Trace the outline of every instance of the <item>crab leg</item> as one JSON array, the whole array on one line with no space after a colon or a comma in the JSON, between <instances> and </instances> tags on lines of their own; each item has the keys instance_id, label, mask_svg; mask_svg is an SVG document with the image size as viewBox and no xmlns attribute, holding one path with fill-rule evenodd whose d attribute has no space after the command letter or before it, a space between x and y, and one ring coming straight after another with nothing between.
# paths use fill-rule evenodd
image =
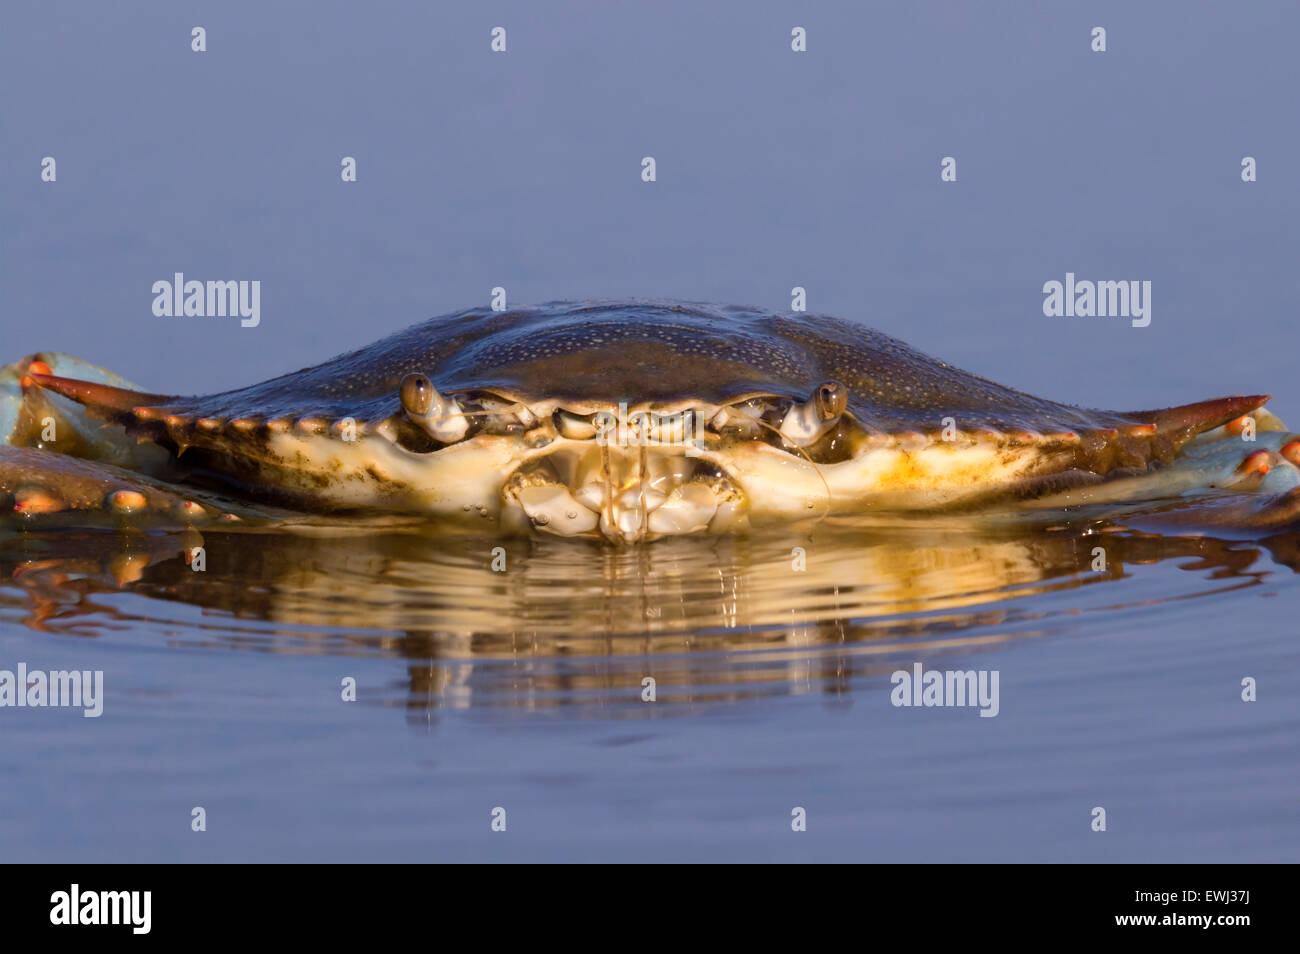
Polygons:
<instances>
[{"instance_id":1,"label":"crab leg","mask_svg":"<svg viewBox=\"0 0 1300 954\"><path fill-rule=\"evenodd\" d=\"M226 508L175 494L146 477L110 465L24 447L0 447L0 515L8 514L30 525L65 524L64 514L76 520L78 526L150 525L179 528L218 519L238 519L235 514Z\"/></svg>"}]
</instances>

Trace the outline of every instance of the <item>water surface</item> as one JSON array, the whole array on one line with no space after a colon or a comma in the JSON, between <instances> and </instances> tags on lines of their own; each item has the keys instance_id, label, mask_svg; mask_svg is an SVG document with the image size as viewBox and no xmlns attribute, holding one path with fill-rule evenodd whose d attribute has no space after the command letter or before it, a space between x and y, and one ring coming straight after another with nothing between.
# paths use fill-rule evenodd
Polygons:
<instances>
[{"instance_id":1,"label":"water surface","mask_svg":"<svg viewBox=\"0 0 1300 954\"><path fill-rule=\"evenodd\" d=\"M37 668L104 669L105 714L91 721L70 710L7 709L0 763L11 782L0 796L0 841L11 859L674 859L1177 860L1294 859L1299 840L1294 809L1297 705L1295 535L1250 542L1071 529L989 530L949 522L915 529L821 525L806 533L666 541L633 548L546 538L500 541L387 525L191 535L23 534L2 541L0 640L5 659ZM924 668L999 672L998 715L980 718L977 708L902 708L891 705L892 672ZM208 810L208 832L188 830L193 805ZM184 555L198 539L207 567L195 573ZM1240 701L1243 677L1259 680L1259 702ZM1089 830L1093 807L1108 809L1108 831ZM791 832L792 808L807 810L808 831ZM507 832L489 830L495 807L507 809ZM346 677L357 680L356 702L341 699ZM655 701L643 701L645 678L654 678Z\"/></svg>"}]
</instances>

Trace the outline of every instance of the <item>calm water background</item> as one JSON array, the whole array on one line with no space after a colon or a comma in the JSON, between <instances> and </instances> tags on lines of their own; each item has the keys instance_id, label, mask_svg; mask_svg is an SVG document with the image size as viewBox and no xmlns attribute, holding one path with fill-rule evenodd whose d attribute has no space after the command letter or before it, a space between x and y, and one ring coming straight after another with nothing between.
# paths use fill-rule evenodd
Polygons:
<instances>
[{"instance_id":1,"label":"calm water background","mask_svg":"<svg viewBox=\"0 0 1300 954\"><path fill-rule=\"evenodd\" d=\"M497 284L517 303L581 297L669 296L788 308L791 286L807 287L810 309L866 322L984 376L1059 400L1124 409L1262 389L1293 427L1300 416L1294 369L1297 66L1296 4L822 4L810 12L770 3L363 5L100 5L9 5L0 37L0 316L4 362L41 348L68 349L158 391L222 390L315 362L436 313L484 302ZM76 619L34 623L31 586L0 584L0 667L105 669L106 715L4 710L0 747L0 854L7 859L703 859L1296 860L1300 846L1295 573L1258 547L1225 579L1224 560L1170 553L1095 585L1024 592L996 576L950 625L930 619L961 587L940 559L916 603L865 600L817 612L797 601L771 661L752 642L776 622L729 613L712 590L661 586L677 560L689 580L748 580L773 560L731 551L661 551L651 572L626 555L542 547L519 555L537 584L499 596L491 626L474 575L428 598L457 547L407 552L380 626L366 600L397 571L363 561L339 596L292 575L315 566L347 578L348 544L285 550L286 567L214 576L221 598L165 589L165 561L125 585L50 583L54 598L92 599ZM1002 714L891 708L887 672L926 653L957 667L1001 670ZM263 323L153 317L150 286L178 270L195 279L261 279ZM1070 271L1083 278L1152 280L1153 323L1043 317L1041 285ZM869 594L892 587L904 545L840 584ZM651 655L669 676L654 707L636 700ZM947 625L941 646L867 652L875 640L929 639ZM274 575L276 599L231 605ZM359 680L361 702L337 701L343 674ZM189 832L190 806L209 809L208 833ZM809 53L789 52L791 26L808 28ZM1239 680L1259 678L1260 702L1240 703ZM340 157L357 157L359 182L339 182ZM959 182L939 182L940 157L957 157ZM494 25L508 28L509 53L488 52ZM489 833L489 810L507 807L509 832ZM1109 53L1089 52L1094 25L1108 27ZM919 620L913 634L871 628L896 618ZM1239 181L1243 155L1259 159L1259 182ZM58 159L58 183L39 182L41 157ZM1104 836L1087 826L1095 804L1111 813ZM101 579L114 554L95 553L86 579ZM809 809L809 831L790 833L793 805ZM208 53L189 51L192 26L207 27ZM657 157L658 182L639 180L644 155ZM664 633L654 607L689 621ZM33 555L2 539L9 567Z\"/></svg>"}]
</instances>

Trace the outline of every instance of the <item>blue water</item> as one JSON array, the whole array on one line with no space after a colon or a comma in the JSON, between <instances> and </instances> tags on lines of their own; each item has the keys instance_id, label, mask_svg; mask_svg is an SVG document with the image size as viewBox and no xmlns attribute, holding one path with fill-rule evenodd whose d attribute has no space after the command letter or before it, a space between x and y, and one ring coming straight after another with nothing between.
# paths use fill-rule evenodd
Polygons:
<instances>
[{"instance_id":1,"label":"blue water","mask_svg":"<svg viewBox=\"0 0 1300 954\"><path fill-rule=\"evenodd\" d=\"M161 393L225 389L298 368L506 288L511 304L584 297L667 296L788 308L793 285L807 288L810 309L868 323L967 369L1055 400L1117 408L1162 406L1228 393L1274 392L1271 408L1294 426L1300 415L1294 368L1297 68L1295 4L822 4L810 12L772 3L315 5L308 12L261 4L104 6L87 2L8 9L0 41L0 324L4 363L41 348L70 350ZM1295 861L1300 847L1295 542L1150 545L1103 579L1088 569L1085 544L1044 555L1040 541L899 539L825 543L816 580L774 574L791 542L665 546L640 555L548 543L522 548L504 580L489 578L477 544L323 539L281 546L235 535L210 542L216 564L200 584L166 547L136 571L109 542L0 540L0 669L103 669L107 695L101 719L66 710L0 709L0 855L11 860L701 860L705 859ZM889 674L920 660L935 667L1000 671L1001 712L892 707ZM150 286L179 270L194 278L262 281L262 323L154 317ZM1043 317L1041 286L1066 275L1153 282L1153 323ZM644 674L660 680L657 702L639 701ZM488 51L495 25L508 28L508 53ZM357 157L359 181L340 182L341 157ZM958 182L939 182L941 157L957 158ZM789 51L794 25L808 28L808 53ZM193 26L207 27L208 52L189 51ZM1088 50L1095 25L1108 28L1108 52ZM1259 181L1240 181L1242 156L1258 159ZM1258 702L1240 701L1242 678L1258 679ZM57 159L57 182L39 181L42 157ZM658 182L640 181L645 155L657 157ZM192 807L207 808L207 832L190 831ZM807 809L807 832L790 831L793 807ZM357 702L339 699L344 677L357 679ZM1090 830L1095 806L1107 808L1107 831ZM507 809L507 831L489 829L496 806Z\"/></svg>"},{"instance_id":2,"label":"blue water","mask_svg":"<svg viewBox=\"0 0 1300 954\"><path fill-rule=\"evenodd\" d=\"M810 555L807 572L789 572L780 536L731 543L685 539L618 551L564 540L511 543L507 575L488 570L490 541L411 537L403 533L283 541L210 532L206 573L194 573L164 544L128 573L120 540L6 542L19 561L0 590L4 658L38 669L103 669L104 715L86 720L77 710L5 709L0 828L7 857L30 859L564 859L1287 860L1295 858L1296 680L1300 675L1292 625L1300 592L1294 571L1259 544L1108 536L1109 572L1090 570L1092 538L1025 537L820 535L798 539ZM891 673L923 668L998 671L999 713L981 718L976 708L900 708L891 703ZM194 806L207 810L207 832L188 829ZM1241 701L1242 678L1258 681L1258 702ZM1093 808L1107 809L1107 832L1090 831ZM789 829L794 807L807 810L807 832ZM490 831L491 810L506 809L506 832ZM656 678L656 700L642 701L644 676ZM357 680L356 702L342 700L346 677Z\"/></svg>"}]
</instances>

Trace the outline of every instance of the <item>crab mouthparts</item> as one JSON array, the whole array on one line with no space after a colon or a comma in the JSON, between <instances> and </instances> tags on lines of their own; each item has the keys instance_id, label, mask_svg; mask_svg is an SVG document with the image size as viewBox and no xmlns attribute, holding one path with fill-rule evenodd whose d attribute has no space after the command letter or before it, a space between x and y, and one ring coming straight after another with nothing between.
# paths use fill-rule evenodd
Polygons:
<instances>
[{"instance_id":1,"label":"crab mouthparts","mask_svg":"<svg viewBox=\"0 0 1300 954\"><path fill-rule=\"evenodd\" d=\"M620 446L608 443L565 442L563 446L518 468L507 480L502 491L505 521L519 528L528 525L552 533L569 536L600 534L613 541L631 542L659 536L726 529L743 510L743 493L720 467L697 455L687 446Z\"/></svg>"},{"instance_id":2,"label":"crab mouthparts","mask_svg":"<svg viewBox=\"0 0 1300 954\"><path fill-rule=\"evenodd\" d=\"M819 457L845 453L835 438L841 425L842 404L827 415L815 399L805 403L786 398L759 397L724 406L701 405L671 410L628 409L628 402L620 402L618 410L584 414L565 408L533 408L529 415L538 425L527 434L537 451L509 474L501 489L503 522L515 530L530 527L565 536L602 536L612 541L630 543L669 535L724 532L743 526L751 509L747 491L728 469L735 465L731 452L738 444L765 443L812 463Z\"/></svg>"},{"instance_id":3,"label":"crab mouthparts","mask_svg":"<svg viewBox=\"0 0 1300 954\"><path fill-rule=\"evenodd\" d=\"M615 542L635 542L670 535L725 531L742 525L749 509L746 491L728 471L732 464L728 451L741 442L763 441L813 461L805 447L833 443L828 435L838 424L840 415L811 415L803 403L782 398L752 398L727 406L702 405L652 410L623 401L614 409L596 411L544 403L527 407L485 394L448 399L440 414L420 413L433 404L423 380L413 382L405 417L389 423L380 433L416 457L475 445L490 447L495 440L509 441L505 456L514 458L501 480L495 505L507 530L534 529L565 536L603 537ZM467 416L470 425L450 441L435 438L430 428L445 420L448 406ZM481 502L461 507L487 515Z\"/></svg>"}]
</instances>

